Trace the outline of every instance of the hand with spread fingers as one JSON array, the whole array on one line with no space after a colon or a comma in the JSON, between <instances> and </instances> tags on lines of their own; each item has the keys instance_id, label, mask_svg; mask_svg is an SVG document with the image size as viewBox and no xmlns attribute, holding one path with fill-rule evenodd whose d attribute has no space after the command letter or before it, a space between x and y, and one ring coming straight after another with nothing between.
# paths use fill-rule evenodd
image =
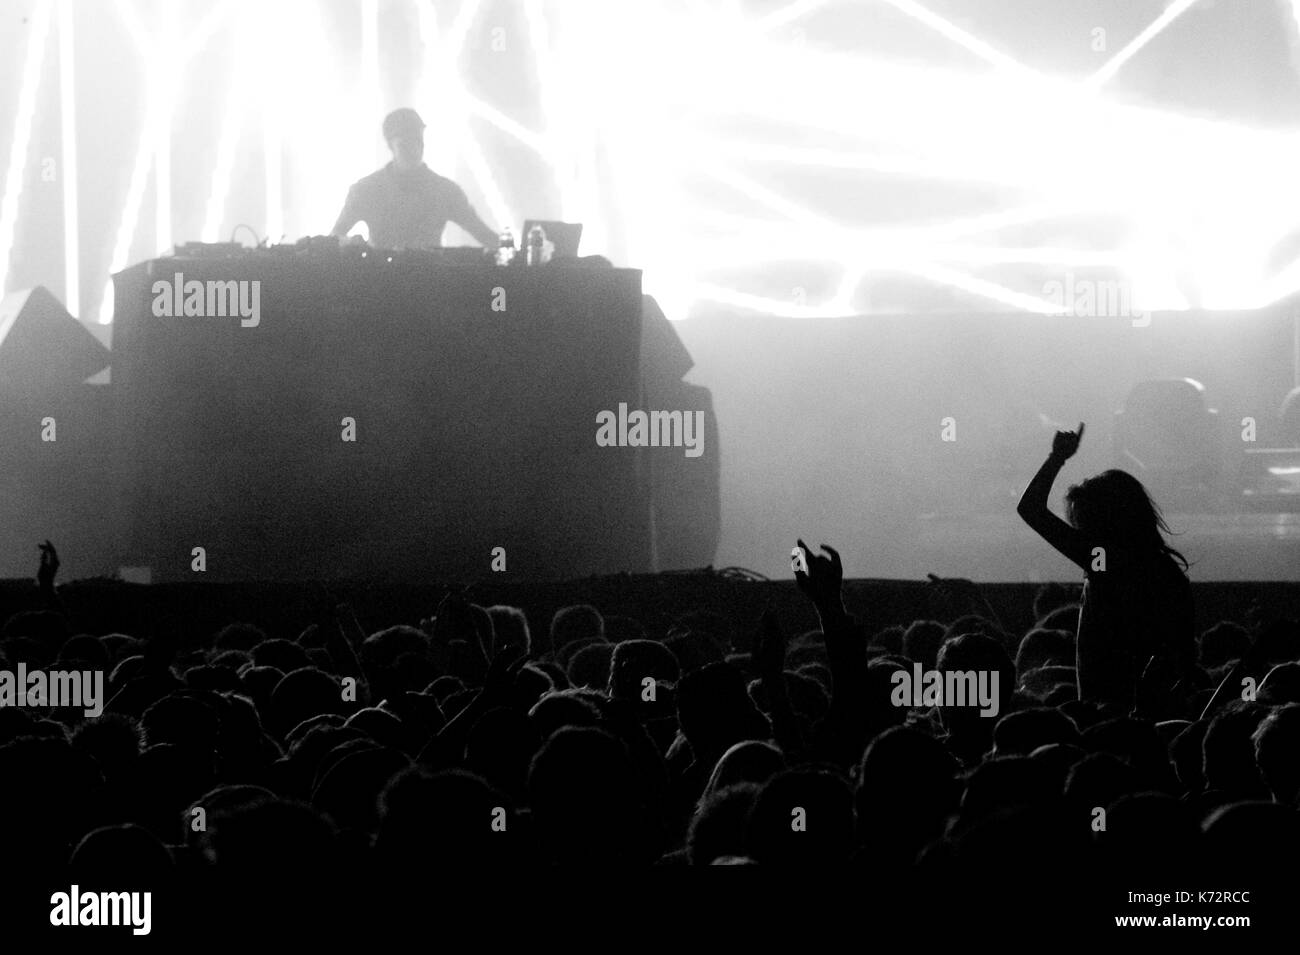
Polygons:
<instances>
[{"instance_id":1,"label":"hand with spread fingers","mask_svg":"<svg viewBox=\"0 0 1300 955\"><path fill-rule=\"evenodd\" d=\"M801 538L797 542L799 548L803 551L806 571L795 569L795 577L798 587L818 608L839 606L843 576L843 568L839 553L833 548L825 544L820 546L830 557L814 554Z\"/></svg>"}]
</instances>

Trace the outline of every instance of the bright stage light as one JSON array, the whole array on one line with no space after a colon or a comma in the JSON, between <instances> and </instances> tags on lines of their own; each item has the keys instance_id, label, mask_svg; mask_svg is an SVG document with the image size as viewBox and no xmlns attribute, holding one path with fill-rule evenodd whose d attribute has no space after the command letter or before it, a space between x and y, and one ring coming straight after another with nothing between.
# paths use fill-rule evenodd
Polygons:
<instances>
[{"instance_id":1,"label":"bright stage light","mask_svg":"<svg viewBox=\"0 0 1300 955\"><path fill-rule=\"evenodd\" d=\"M3 197L0 201L0 296L6 291L19 202L21 194L36 103L36 98L52 11L52 0L41 0L33 14L33 25L26 53L19 90L17 111L5 179Z\"/></svg>"},{"instance_id":2,"label":"bright stage light","mask_svg":"<svg viewBox=\"0 0 1300 955\"><path fill-rule=\"evenodd\" d=\"M1196 4L1174 0L1099 68L1072 80L1019 63L1012 45L982 37L975 13L956 24L918 0L884 0L884 22L931 34L969 58L961 68L899 58L888 45L848 50L833 31L861 8L843 0L795 0L762 10L743 2L555 0L381 3L353 0L333 9L317 0L166 6L188 45L167 44L166 22L131 0L115 0L112 9L148 71L142 124L126 195L109 196L117 211L109 269L129 264L152 173L153 248L170 245L173 220L197 219L205 242L225 237L230 211L271 233L322 233L334 219L346 186L387 159L380 137L339 131L374 129L388 107L386 43L403 16L417 19L420 42L411 100L438 134L429 138L429 165L463 175L493 221L517 224L521 210L585 223L584 248L644 269L646 283L682 307L668 314L682 318L696 299L780 310L763 292L764 271L784 265L816 265L825 282L799 314L852 312L878 276L901 272L1012 308L1041 309L1032 277L1018 290L1008 268L1105 268L1129 279L1148 308L1257 305L1300 288L1296 267L1269 272L1277 244L1296 229L1300 136L1128 102L1122 87L1126 67L1159 50L1152 42ZM208 148L205 187L197 197L172 195L170 117L193 92L192 53L205 45L229 49ZM471 83L474 28L517 21L509 58L535 77L537 88L509 103ZM925 214L873 220L869 204L846 202L858 184L954 196L928 204ZM479 135L496 130L527 148L549 178L544 193L515 192L516 172ZM26 131L20 107L0 215L0 252L11 246L23 165L16 148ZM41 79L34 42L26 49L19 104ZM77 227L75 183L64 182L67 232ZM64 237L68 287L78 279L77 244ZM251 165L263 174L247 188L233 178ZM1106 248L1078 240L1092 231L1113 237ZM75 165L75 136L65 135L65 168ZM250 189L262 187L258 217L249 217ZM1285 14L1300 33L1300 0ZM99 318L112 318L107 283Z\"/></svg>"}]
</instances>

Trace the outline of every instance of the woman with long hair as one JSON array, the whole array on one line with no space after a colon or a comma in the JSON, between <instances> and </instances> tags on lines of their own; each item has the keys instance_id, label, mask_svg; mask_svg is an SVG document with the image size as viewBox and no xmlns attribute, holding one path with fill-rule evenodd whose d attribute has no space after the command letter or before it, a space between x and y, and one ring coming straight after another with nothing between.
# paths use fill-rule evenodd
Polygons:
<instances>
[{"instance_id":1,"label":"woman with long hair","mask_svg":"<svg viewBox=\"0 0 1300 955\"><path fill-rule=\"evenodd\" d=\"M1066 494L1067 522L1048 509L1050 490L1062 466L1077 450L1085 429L1082 422L1077 432L1056 432L1050 454L1024 493L1016 510L1031 528L1084 571L1085 579L1076 646L1077 683L1080 699L1118 706L1126 712L1136 707L1139 684L1144 681L1168 683L1184 675L1194 662L1196 636L1187 560L1164 540L1169 528L1141 481L1121 470L1109 470L1071 487Z\"/></svg>"}]
</instances>

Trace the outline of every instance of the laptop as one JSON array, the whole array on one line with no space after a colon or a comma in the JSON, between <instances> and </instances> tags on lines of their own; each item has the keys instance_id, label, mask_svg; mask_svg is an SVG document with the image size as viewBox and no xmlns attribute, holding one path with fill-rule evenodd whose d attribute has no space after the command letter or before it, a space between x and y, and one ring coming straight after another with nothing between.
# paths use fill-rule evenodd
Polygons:
<instances>
[{"instance_id":1,"label":"laptop","mask_svg":"<svg viewBox=\"0 0 1300 955\"><path fill-rule=\"evenodd\" d=\"M535 224L543 229L547 240L554 245L554 256L577 257L583 224L546 220L530 220L525 220L519 239L521 251L526 249L528 233Z\"/></svg>"}]
</instances>

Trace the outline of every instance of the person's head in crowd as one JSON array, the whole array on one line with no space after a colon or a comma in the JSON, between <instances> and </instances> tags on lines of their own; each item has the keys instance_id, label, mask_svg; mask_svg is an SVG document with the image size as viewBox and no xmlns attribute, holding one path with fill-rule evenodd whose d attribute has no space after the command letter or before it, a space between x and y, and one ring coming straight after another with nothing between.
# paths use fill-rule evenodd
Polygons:
<instances>
[{"instance_id":1,"label":"person's head in crowd","mask_svg":"<svg viewBox=\"0 0 1300 955\"><path fill-rule=\"evenodd\" d=\"M590 699L572 690L565 690L547 693L533 705L527 714L538 739L545 740L555 732L567 726L584 727L596 727L601 719L600 710Z\"/></svg>"},{"instance_id":2,"label":"person's head in crowd","mask_svg":"<svg viewBox=\"0 0 1300 955\"><path fill-rule=\"evenodd\" d=\"M885 729L867 744L858 769L855 802L858 840L871 858L880 857L896 864L910 864L924 845L942 835L945 820L957 807L962 791L955 779L960 767L937 739L913 728L898 726Z\"/></svg>"},{"instance_id":3,"label":"person's head in crowd","mask_svg":"<svg viewBox=\"0 0 1300 955\"><path fill-rule=\"evenodd\" d=\"M663 644L678 662L679 672L684 673L697 669L711 663L725 662L725 654L723 648L711 638L693 633L682 633L666 639Z\"/></svg>"},{"instance_id":4,"label":"person's head in crowd","mask_svg":"<svg viewBox=\"0 0 1300 955\"><path fill-rule=\"evenodd\" d=\"M264 798L232 806L229 811L216 813L208 818L207 851L214 864L231 874L262 880L278 875L299 879L309 876L320 877L336 868L334 833L327 820L309 806L302 803L276 798Z\"/></svg>"},{"instance_id":5,"label":"person's head in crowd","mask_svg":"<svg viewBox=\"0 0 1300 955\"><path fill-rule=\"evenodd\" d=\"M641 798L626 747L614 736L598 728L563 727L541 745L530 766L526 788L542 860L552 864L606 867L647 861Z\"/></svg>"},{"instance_id":6,"label":"person's head in crowd","mask_svg":"<svg viewBox=\"0 0 1300 955\"><path fill-rule=\"evenodd\" d=\"M309 665L305 649L290 641L281 639L269 639L262 642L252 649L251 656L255 666L270 666L287 673Z\"/></svg>"},{"instance_id":7,"label":"person's head in crowd","mask_svg":"<svg viewBox=\"0 0 1300 955\"><path fill-rule=\"evenodd\" d=\"M1045 707L1035 707L1010 713L999 719L995 725L993 736L994 756L1017 755L1028 755L1041 746L1056 743L1068 745L1077 745L1082 741L1078 729L1067 715L1056 709Z\"/></svg>"},{"instance_id":8,"label":"person's head in crowd","mask_svg":"<svg viewBox=\"0 0 1300 955\"><path fill-rule=\"evenodd\" d=\"M287 756L278 764L281 787L279 791L284 795L304 799L310 798L318 777L326 766L330 754L338 751L347 742L365 742L373 746L373 742L360 728L316 722L310 728L303 730L301 725L293 733L294 741L288 748Z\"/></svg>"},{"instance_id":9,"label":"person's head in crowd","mask_svg":"<svg viewBox=\"0 0 1300 955\"><path fill-rule=\"evenodd\" d=\"M879 630L872 635L869 642L870 646L879 648L887 653L901 654L903 650L903 642L905 634L905 628L900 625L890 625Z\"/></svg>"},{"instance_id":10,"label":"person's head in crowd","mask_svg":"<svg viewBox=\"0 0 1300 955\"><path fill-rule=\"evenodd\" d=\"M110 664L110 657L107 649L96 637L84 634L79 634L68 639L59 650L54 665L58 669L107 670Z\"/></svg>"},{"instance_id":11,"label":"person's head in crowd","mask_svg":"<svg viewBox=\"0 0 1300 955\"><path fill-rule=\"evenodd\" d=\"M992 638L999 642L1003 642L1004 635L996 624L984 616L972 613L959 616L948 624L945 630L944 641L966 634L983 634Z\"/></svg>"},{"instance_id":12,"label":"person's head in crowd","mask_svg":"<svg viewBox=\"0 0 1300 955\"><path fill-rule=\"evenodd\" d=\"M1066 778L1064 796L1069 803L1090 812L1093 807L1109 805L1121 797L1138 789L1138 774L1124 761L1109 753L1091 753L1075 763Z\"/></svg>"},{"instance_id":13,"label":"person's head in crowd","mask_svg":"<svg viewBox=\"0 0 1300 955\"><path fill-rule=\"evenodd\" d=\"M743 855L746 850L746 837L747 821L761 788L758 782L736 782L707 792L691 820L686 840L687 855L691 865L710 865L720 858Z\"/></svg>"},{"instance_id":14,"label":"person's head in crowd","mask_svg":"<svg viewBox=\"0 0 1300 955\"><path fill-rule=\"evenodd\" d=\"M1066 517L1074 527L1100 546L1112 547L1134 555L1171 557L1186 569L1187 563L1180 553L1168 544L1163 535L1171 532L1158 507L1140 481L1124 470L1110 469L1070 487L1065 494Z\"/></svg>"},{"instance_id":15,"label":"person's head in crowd","mask_svg":"<svg viewBox=\"0 0 1300 955\"><path fill-rule=\"evenodd\" d=\"M81 885L94 888L119 890L129 887L147 890L149 886L165 883L174 870L174 861L170 849L155 835L137 824L126 823L101 827L85 834L72 853L68 868Z\"/></svg>"},{"instance_id":16,"label":"person's head in crowd","mask_svg":"<svg viewBox=\"0 0 1300 955\"><path fill-rule=\"evenodd\" d=\"M233 623L222 628L216 635L213 641L213 646L218 650L237 650L248 652L252 650L267 639L267 635L259 628L251 624L243 623Z\"/></svg>"},{"instance_id":17,"label":"person's head in crowd","mask_svg":"<svg viewBox=\"0 0 1300 955\"><path fill-rule=\"evenodd\" d=\"M580 637L568 642L554 652L548 661L539 661L552 664L566 673L570 662L577 653L589 646L595 645L608 644L608 641L598 639L594 637Z\"/></svg>"},{"instance_id":18,"label":"person's head in crowd","mask_svg":"<svg viewBox=\"0 0 1300 955\"><path fill-rule=\"evenodd\" d=\"M494 656L503 652L514 651L526 654L530 642L528 618L523 610L517 607L508 605L494 605L486 608L492 624L493 642L490 652Z\"/></svg>"},{"instance_id":19,"label":"person's head in crowd","mask_svg":"<svg viewBox=\"0 0 1300 955\"><path fill-rule=\"evenodd\" d=\"M615 644L604 642L595 642L582 648L571 657L565 674L573 687L592 687L605 689L609 683Z\"/></svg>"},{"instance_id":20,"label":"person's head in crowd","mask_svg":"<svg viewBox=\"0 0 1300 955\"><path fill-rule=\"evenodd\" d=\"M305 719L323 713L347 714L354 706L344 701L344 694L340 683L329 674L311 667L303 667L285 675L278 681L263 712L267 729L274 735L281 737Z\"/></svg>"},{"instance_id":21,"label":"person's head in crowd","mask_svg":"<svg viewBox=\"0 0 1300 955\"><path fill-rule=\"evenodd\" d=\"M358 729L373 740L379 745L411 754L419 742L411 738L408 728L398 716L380 707L368 707L358 710L347 718L343 726Z\"/></svg>"},{"instance_id":22,"label":"person's head in crowd","mask_svg":"<svg viewBox=\"0 0 1300 955\"><path fill-rule=\"evenodd\" d=\"M477 638L476 647L476 655L486 662L491 659L497 640L494 629L495 625L494 618L488 612L486 608L476 604L469 604L468 614Z\"/></svg>"},{"instance_id":23,"label":"person's head in crowd","mask_svg":"<svg viewBox=\"0 0 1300 955\"><path fill-rule=\"evenodd\" d=\"M184 672L183 679L188 689L239 692L242 688L237 671L231 667L208 665L203 665L190 668Z\"/></svg>"},{"instance_id":24,"label":"person's head in crowd","mask_svg":"<svg viewBox=\"0 0 1300 955\"><path fill-rule=\"evenodd\" d=\"M162 743L170 743L182 746L189 746L208 751L215 750L220 725L218 714L205 698L173 692L145 710L141 722L146 747Z\"/></svg>"},{"instance_id":25,"label":"person's head in crowd","mask_svg":"<svg viewBox=\"0 0 1300 955\"><path fill-rule=\"evenodd\" d=\"M465 767L517 801L524 798L528 771L532 759L541 743L535 724L529 720L525 710L504 707L487 710L473 725L466 740Z\"/></svg>"},{"instance_id":26,"label":"person's head in crowd","mask_svg":"<svg viewBox=\"0 0 1300 955\"><path fill-rule=\"evenodd\" d=\"M101 643L108 651L111 665L115 665L125 657L141 653L144 646L142 642L136 638L122 633L110 633L99 638Z\"/></svg>"},{"instance_id":27,"label":"person's head in crowd","mask_svg":"<svg viewBox=\"0 0 1300 955\"><path fill-rule=\"evenodd\" d=\"M1155 725L1147 720L1130 717L1121 717L1098 721L1082 731L1084 746L1092 752L1107 752L1125 761L1138 775L1140 788L1162 791L1171 791L1177 786L1166 747L1155 730Z\"/></svg>"},{"instance_id":28,"label":"person's head in crowd","mask_svg":"<svg viewBox=\"0 0 1300 955\"><path fill-rule=\"evenodd\" d=\"M1048 630L1063 630L1072 634L1077 633L1081 605L1077 603L1069 603L1052 610L1036 623L1037 628Z\"/></svg>"},{"instance_id":29,"label":"person's head in crowd","mask_svg":"<svg viewBox=\"0 0 1300 955\"><path fill-rule=\"evenodd\" d=\"M1239 624L1229 621L1220 621L1200 634L1198 641L1198 663L1206 669L1216 669L1234 660L1242 658L1250 650L1251 640L1249 631Z\"/></svg>"},{"instance_id":30,"label":"person's head in crowd","mask_svg":"<svg viewBox=\"0 0 1300 955\"><path fill-rule=\"evenodd\" d=\"M1063 794L1069 773L1077 763L1088 754L1080 745L1072 744L1050 743L1036 748L1029 754L1031 759L1045 767L1045 772L1051 776L1053 790Z\"/></svg>"},{"instance_id":31,"label":"person's head in crowd","mask_svg":"<svg viewBox=\"0 0 1300 955\"><path fill-rule=\"evenodd\" d=\"M467 660L470 650L473 656L485 659L494 640L490 615L469 602L463 594L454 590L449 590L437 606L427 640L427 645L437 665L445 669L450 669L447 651L450 645L458 641L464 645ZM419 634L424 637L425 632L420 629Z\"/></svg>"},{"instance_id":32,"label":"person's head in crowd","mask_svg":"<svg viewBox=\"0 0 1300 955\"><path fill-rule=\"evenodd\" d=\"M927 620L914 620L907 628L903 635L901 648L903 655L915 662L921 663L924 669L929 670L934 668L939 649L945 637L946 629L939 621Z\"/></svg>"},{"instance_id":33,"label":"person's head in crowd","mask_svg":"<svg viewBox=\"0 0 1300 955\"><path fill-rule=\"evenodd\" d=\"M1152 876L1175 877L1185 872L1197 858L1200 839L1199 819L1190 805L1166 793L1142 792L1123 795L1106 808L1104 836L1096 840L1105 860L1117 871Z\"/></svg>"},{"instance_id":34,"label":"person's head in crowd","mask_svg":"<svg viewBox=\"0 0 1300 955\"><path fill-rule=\"evenodd\" d=\"M520 824L510 800L480 776L458 768L432 773L413 766L394 775L380 793L380 822L375 841L376 863L384 875L434 870L448 877L466 872L494 869L510 860Z\"/></svg>"},{"instance_id":35,"label":"person's head in crowd","mask_svg":"<svg viewBox=\"0 0 1300 955\"><path fill-rule=\"evenodd\" d=\"M337 747L346 752L321 771L311 796L311 806L332 822L339 830L353 830L359 833L373 833L378 821L376 796L388 779L411 764L411 760L398 749L376 745L369 737Z\"/></svg>"},{"instance_id":36,"label":"person's head in crowd","mask_svg":"<svg viewBox=\"0 0 1300 955\"><path fill-rule=\"evenodd\" d=\"M1213 873L1216 879L1230 879L1240 881L1246 877L1278 885L1280 879L1290 879L1289 869L1300 854L1300 816L1293 808L1274 802L1259 800L1239 800L1216 808L1208 813L1202 824L1205 851L1202 862L1205 871Z\"/></svg>"},{"instance_id":37,"label":"person's head in crowd","mask_svg":"<svg viewBox=\"0 0 1300 955\"><path fill-rule=\"evenodd\" d=\"M96 818L95 797L102 783L102 776L94 761L63 738L26 735L0 745L0 779L7 782L0 786L0 818L8 823L5 852L11 863L19 861L35 868L67 859L72 845Z\"/></svg>"},{"instance_id":38,"label":"person's head in crowd","mask_svg":"<svg viewBox=\"0 0 1300 955\"><path fill-rule=\"evenodd\" d=\"M611 657L609 681L607 691L611 699L630 702L640 700L646 680L675 683L680 675L677 660L662 642L650 640L628 641L615 645Z\"/></svg>"},{"instance_id":39,"label":"person's head in crowd","mask_svg":"<svg viewBox=\"0 0 1300 955\"><path fill-rule=\"evenodd\" d=\"M224 667L233 670L237 675L246 667L252 665L252 659L250 654L244 651L234 650L213 651L209 652L208 665Z\"/></svg>"},{"instance_id":40,"label":"person's head in crowd","mask_svg":"<svg viewBox=\"0 0 1300 955\"><path fill-rule=\"evenodd\" d=\"M949 705L938 708L945 730L954 738L954 743L969 753L991 742L996 718L1008 713L1015 688L1015 670L1006 649L998 639L981 632L965 632L946 640L939 651L935 668L945 676L950 673L975 674L977 686L982 678L990 697L996 697L996 711L986 716L981 714L992 707L982 707L975 700L975 705Z\"/></svg>"},{"instance_id":41,"label":"person's head in crowd","mask_svg":"<svg viewBox=\"0 0 1300 955\"><path fill-rule=\"evenodd\" d=\"M562 671L558 671L549 664L529 663L519 669L515 676L511 689L511 704L523 712L527 712L543 695L554 690L567 688L567 680ZM558 687L556 681L563 681Z\"/></svg>"},{"instance_id":42,"label":"person's head in crowd","mask_svg":"<svg viewBox=\"0 0 1300 955\"><path fill-rule=\"evenodd\" d=\"M820 630L811 630L794 637L787 647L786 668L796 669L807 664L813 663L827 665L828 659L824 636ZM747 653L744 658L748 667L749 665ZM732 662L732 657L728 656L726 662ZM756 671L747 675L757 676Z\"/></svg>"},{"instance_id":43,"label":"person's head in crowd","mask_svg":"<svg viewBox=\"0 0 1300 955\"><path fill-rule=\"evenodd\" d=\"M1272 706L1280 706L1292 703L1300 703L1300 662L1288 662L1275 665L1267 674L1259 686L1257 699L1262 703Z\"/></svg>"},{"instance_id":44,"label":"person's head in crowd","mask_svg":"<svg viewBox=\"0 0 1300 955\"><path fill-rule=\"evenodd\" d=\"M128 778L135 766L143 747L143 735L138 721L122 715L105 713L96 719L84 721L72 731L71 742L74 750L92 758L107 781L120 781ZM0 732L0 744L4 741Z\"/></svg>"},{"instance_id":45,"label":"person's head in crowd","mask_svg":"<svg viewBox=\"0 0 1300 955\"><path fill-rule=\"evenodd\" d=\"M1273 711L1258 724L1252 736L1257 767L1274 801L1300 810L1300 704L1290 703Z\"/></svg>"},{"instance_id":46,"label":"person's head in crowd","mask_svg":"<svg viewBox=\"0 0 1300 955\"><path fill-rule=\"evenodd\" d=\"M243 694L252 699L259 712L265 714L270 712L272 694L285 674L276 668L265 666L250 666L240 672L240 681Z\"/></svg>"},{"instance_id":47,"label":"person's head in crowd","mask_svg":"<svg viewBox=\"0 0 1300 955\"><path fill-rule=\"evenodd\" d=\"M1079 597L1079 588L1075 585L1069 585L1056 582L1050 582L1040 586L1035 593L1032 606L1034 619L1038 621L1042 620L1054 611L1071 604L1077 604Z\"/></svg>"},{"instance_id":48,"label":"person's head in crowd","mask_svg":"<svg viewBox=\"0 0 1300 955\"><path fill-rule=\"evenodd\" d=\"M786 767L786 760L779 748L767 741L746 740L730 746L717 761L705 787L701 802L712 794L739 783L763 783Z\"/></svg>"},{"instance_id":49,"label":"person's head in crowd","mask_svg":"<svg viewBox=\"0 0 1300 955\"><path fill-rule=\"evenodd\" d=\"M1236 799L1261 798L1267 793L1255 759L1255 747L1252 738L1261 721L1269 712L1268 708L1260 703L1237 700L1230 703L1217 713L1209 722L1203 742L1203 772L1207 790L1216 791Z\"/></svg>"},{"instance_id":50,"label":"person's head in crowd","mask_svg":"<svg viewBox=\"0 0 1300 955\"><path fill-rule=\"evenodd\" d=\"M894 695L896 690L895 675L898 671L912 673L904 663L893 657L872 659L867 665L864 690L863 719L866 736L861 742L861 746L873 735L889 727L902 724L907 721L908 707L894 704ZM851 753L851 761L858 759L858 753Z\"/></svg>"},{"instance_id":51,"label":"person's head in crowd","mask_svg":"<svg viewBox=\"0 0 1300 955\"><path fill-rule=\"evenodd\" d=\"M426 689L437 701L441 707L449 697L456 693L462 692L467 689L464 683L458 676L444 675L432 680Z\"/></svg>"},{"instance_id":52,"label":"person's head in crowd","mask_svg":"<svg viewBox=\"0 0 1300 955\"><path fill-rule=\"evenodd\" d=\"M731 620L726 615L703 609L693 609L675 618L667 636L688 635L695 639L706 639L713 643L725 653L737 648L734 628Z\"/></svg>"},{"instance_id":53,"label":"person's head in crowd","mask_svg":"<svg viewBox=\"0 0 1300 955\"><path fill-rule=\"evenodd\" d=\"M585 604L564 607L557 611L551 619L549 637L550 653L557 654L569 643L580 640L605 641L604 622L599 611L593 606Z\"/></svg>"},{"instance_id":54,"label":"person's head in crowd","mask_svg":"<svg viewBox=\"0 0 1300 955\"><path fill-rule=\"evenodd\" d=\"M358 658L369 679L372 697L381 699L414 686L408 686L401 663L409 663L412 658L427 658L432 655L432 641L424 632L413 626L398 625L375 632L363 640L358 651ZM447 646L444 642L437 645L443 656L443 667L450 661ZM442 671L422 669L420 675L432 681Z\"/></svg>"},{"instance_id":55,"label":"person's head in crowd","mask_svg":"<svg viewBox=\"0 0 1300 955\"><path fill-rule=\"evenodd\" d=\"M1045 666L1021 671L1018 666L1019 688L1027 696L1049 706L1058 706L1069 700L1077 700L1077 670L1072 666ZM1052 698L1063 687L1076 691L1063 697Z\"/></svg>"},{"instance_id":56,"label":"person's head in crowd","mask_svg":"<svg viewBox=\"0 0 1300 955\"><path fill-rule=\"evenodd\" d=\"M855 826L853 796L847 781L837 773L822 769L802 768L781 772L764 783L753 803L746 825L746 854L761 864L780 866L813 867L842 864L847 861L852 851Z\"/></svg>"},{"instance_id":57,"label":"person's head in crowd","mask_svg":"<svg viewBox=\"0 0 1300 955\"><path fill-rule=\"evenodd\" d=\"M961 801L958 822L959 827L968 827L985 818L1007 809L1019 806L1044 806L1054 801L1059 795L1055 789L1056 778L1043 763L1035 761L1026 756L1006 756L987 759L974 768L967 776Z\"/></svg>"},{"instance_id":58,"label":"person's head in crowd","mask_svg":"<svg viewBox=\"0 0 1300 955\"><path fill-rule=\"evenodd\" d=\"M771 737L771 727L749 698L744 680L740 672L729 663L709 665L684 676L678 684L676 698L679 727L697 760L714 761L735 742L752 739L764 740Z\"/></svg>"},{"instance_id":59,"label":"person's head in crowd","mask_svg":"<svg viewBox=\"0 0 1300 955\"><path fill-rule=\"evenodd\" d=\"M829 695L819 682L811 677L799 673L786 671L783 676L792 710L805 726L813 726L825 716L829 708ZM766 715L771 716L772 707L766 687L761 679L753 679L747 685L747 691L755 706Z\"/></svg>"},{"instance_id":60,"label":"person's head in crowd","mask_svg":"<svg viewBox=\"0 0 1300 955\"><path fill-rule=\"evenodd\" d=\"M1032 670L1052 666L1074 667L1075 663L1075 637L1072 631L1035 628L1028 632L1021 641L1015 659L1017 673L1023 675Z\"/></svg>"},{"instance_id":61,"label":"person's head in crowd","mask_svg":"<svg viewBox=\"0 0 1300 955\"><path fill-rule=\"evenodd\" d=\"M146 661L142 654L134 654L120 659L108 675L107 688L110 697L120 690L133 679L143 673Z\"/></svg>"}]
</instances>

